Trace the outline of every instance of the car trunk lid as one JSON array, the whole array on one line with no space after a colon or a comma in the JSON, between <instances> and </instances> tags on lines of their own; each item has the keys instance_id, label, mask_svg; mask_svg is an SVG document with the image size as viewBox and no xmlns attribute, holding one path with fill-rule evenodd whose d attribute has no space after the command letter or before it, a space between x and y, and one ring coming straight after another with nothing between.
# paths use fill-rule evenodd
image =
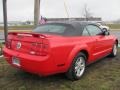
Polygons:
<instances>
[{"instance_id":1,"label":"car trunk lid","mask_svg":"<svg viewBox=\"0 0 120 90\"><path fill-rule=\"evenodd\" d=\"M41 56L47 55L49 47L49 42L46 37L45 35L33 33L12 33L14 32L8 34L7 44L6 42L6 47L8 47L8 48L18 52L26 53L34 55L43 55Z\"/></svg>"}]
</instances>

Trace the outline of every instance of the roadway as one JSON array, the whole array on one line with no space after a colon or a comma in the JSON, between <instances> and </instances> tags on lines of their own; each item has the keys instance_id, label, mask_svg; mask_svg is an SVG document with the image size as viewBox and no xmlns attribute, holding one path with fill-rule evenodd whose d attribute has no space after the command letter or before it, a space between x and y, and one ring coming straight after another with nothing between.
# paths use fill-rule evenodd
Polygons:
<instances>
[{"instance_id":1,"label":"roadway","mask_svg":"<svg viewBox=\"0 0 120 90\"><path fill-rule=\"evenodd\" d=\"M111 31L110 33L116 36L117 36L117 37L119 41L120 44L120 30L116 30L118 31Z\"/></svg>"}]
</instances>

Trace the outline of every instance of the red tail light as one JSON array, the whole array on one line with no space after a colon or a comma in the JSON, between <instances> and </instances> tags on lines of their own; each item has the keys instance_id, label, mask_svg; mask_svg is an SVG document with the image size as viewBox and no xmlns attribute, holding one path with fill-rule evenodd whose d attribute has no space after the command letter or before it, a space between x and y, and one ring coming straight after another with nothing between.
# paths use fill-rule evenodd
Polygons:
<instances>
[{"instance_id":1,"label":"red tail light","mask_svg":"<svg viewBox=\"0 0 120 90\"><path fill-rule=\"evenodd\" d=\"M11 47L11 45L12 41L8 39L5 43L6 47L10 49Z\"/></svg>"},{"instance_id":2,"label":"red tail light","mask_svg":"<svg viewBox=\"0 0 120 90\"><path fill-rule=\"evenodd\" d=\"M32 48L31 46L30 54L41 56L46 56L48 53L49 49L49 45L48 44L40 43L32 43Z\"/></svg>"},{"instance_id":3,"label":"red tail light","mask_svg":"<svg viewBox=\"0 0 120 90\"><path fill-rule=\"evenodd\" d=\"M42 56L46 56L48 53L48 45L46 44L38 44L36 50L37 48L37 53L35 54Z\"/></svg>"}]
</instances>

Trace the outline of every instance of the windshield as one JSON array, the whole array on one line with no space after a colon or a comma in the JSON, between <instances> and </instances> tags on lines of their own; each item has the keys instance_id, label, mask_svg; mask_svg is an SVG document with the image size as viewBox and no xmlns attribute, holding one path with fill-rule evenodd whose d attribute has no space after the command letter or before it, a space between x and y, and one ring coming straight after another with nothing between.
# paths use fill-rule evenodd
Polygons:
<instances>
[{"instance_id":1,"label":"windshield","mask_svg":"<svg viewBox=\"0 0 120 90\"><path fill-rule=\"evenodd\" d=\"M62 35L69 36L73 36L78 34L77 30L71 25L59 24L44 24L46 25L41 25L35 29L34 28L33 32L38 33L52 34Z\"/></svg>"}]
</instances>

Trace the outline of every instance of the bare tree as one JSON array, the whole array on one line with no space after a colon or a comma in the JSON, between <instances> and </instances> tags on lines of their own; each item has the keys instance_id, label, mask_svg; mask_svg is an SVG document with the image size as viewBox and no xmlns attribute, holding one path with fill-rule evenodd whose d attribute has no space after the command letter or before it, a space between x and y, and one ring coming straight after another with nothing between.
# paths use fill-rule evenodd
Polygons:
<instances>
[{"instance_id":1,"label":"bare tree","mask_svg":"<svg viewBox=\"0 0 120 90\"><path fill-rule=\"evenodd\" d=\"M89 18L92 18L92 13L91 13L89 8L88 8L87 4L85 4L83 10L83 15L86 21L89 21Z\"/></svg>"}]
</instances>

